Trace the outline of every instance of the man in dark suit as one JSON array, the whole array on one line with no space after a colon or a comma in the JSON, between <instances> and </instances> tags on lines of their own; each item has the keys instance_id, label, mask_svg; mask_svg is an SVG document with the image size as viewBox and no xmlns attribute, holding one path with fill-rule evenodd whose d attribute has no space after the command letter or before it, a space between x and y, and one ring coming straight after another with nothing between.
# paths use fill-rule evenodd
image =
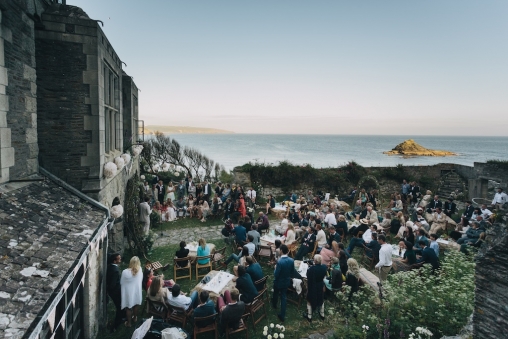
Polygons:
<instances>
[{"instance_id":1,"label":"man in dark suit","mask_svg":"<svg viewBox=\"0 0 508 339\"><path fill-rule=\"evenodd\" d=\"M413 203L415 203L417 202L420 195L420 188L414 181L410 183L409 192L408 196Z\"/></svg>"},{"instance_id":2,"label":"man in dark suit","mask_svg":"<svg viewBox=\"0 0 508 339\"><path fill-rule=\"evenodd\" d=\"M121 274L118 266L121 262L121 257L119 253L113 253L109 259L110 263L107 268L106 285L107 293L113 302L115 306L116 310L115 319L111 328L114 332L122 322L121 295L121 287L120 282Z\"/></svg>"},{"instance_id":3,"label":"man in dark suit","mask_svg":"<svg viewBox=\"0 0 508 339\"><path fill-rule=\"evenodd\" d=\"M159 180L158 185L157 183L156 187L158 194L158 201L162 204L164 203L165 189L164 185L163 184L162 180Z\"/></svg>"},{"instance_id":4,"label":"man in dark suit","mask_svg":"<svg viewBox=\"0 0 508 339\"><path fill-rule=\"evenodd\" d=\"M439 269L440 265L439 259L436 254L434 250L426 245L425 241L421 240L418 243L420 247L422 250L422 255L420 259L418 259L416 263L428 263L432 265L433 269L434 270Z\"/></svg>"},{"instance_id":5,"label":"man in dark suit","mask_svg":"<svg viewBox=\"0 0 508 339\"><path fill-rule=\"evenodd\" d=\"M238 329L243 314L245 310L245 303L239 300L239 292L236 288L232 288L231 293L228 289L224 294L224 297L219 297L217 300L217 305L220 315L220 319L219 323L224 330L227 326L232 329Z\"/></svg>"},{"instance_id":6,"label":"man in dark suit","mask_svg":"<svg viewBox=\"0 0 508 339\"><path fill-rule=\"evenodd\" d=\"M474 211L474 207L472 205L472 201L466 201L466 207L464 212L462 215L462 217L467 218L465 219L470 220L472 216Z\"/></svg>"},{"instance_id":7,"label":"man in dark suit","mask_svg":"<svg viewBox=\"0 0 508 339\"><path fill-rule=\"evenodd\" d=\"M199 305L194 309L193 314L194 318L198 317L199 318L206 317L212 315L216 313L215 306L214 302L209 299L209 292L205 290L202 290L199 295ZM210 324L216 321L213 319L206 322L200 322L196 324L199 327L205 327Z\"/></svg>"},{"instance_id":8,"label":"man in dark suit","mask_svg":"<svg viewBox=\"0 0 508 339\"><path fill-rule=\"evenodd\" d=\"M332 245L333 241L337 242L337 244L341 242L341 235L336 232L336 228L334 226L330 226L332 227L329 227L329 233L327 237L327 243L326 248L332 248Z\"/></svg>"},{"instance_id":9,"label":"man in dark suit","mask_svg":"<svg viewBox=\"0 0 508 339\"><path fill-rule=\"evenodd\" d=\"M295 276L296 272L294 266L294 260L288 257L287 255L289 251L287 246L284 243L280 248L282 255L277 264L274 274L274 280L272 302L272 307L277 308L279 293L281 298L281 312L277 315L280 321L284 322L286 309L286 295L287 289L291 283L291 278Z\"/></svg>"},{"instance_id":10,"label":"man in dark suit","mask_svg":"<svg viewBox=\"0 0 508 339\"><path fill-rule=\"evenodd\" d=\"M436 195L434 196L434 200L430 202L427 206L427 211L428 213L432 213L436 211L434 210L437 208L442 208L442 203L439 199L439 197L440 196Z\"/></svg>"},{"instance_id":11,"label":"man in dark suit","mask_svg":"<svg viewBox=\"0 0 508 339\"><path fill-rule=\"evenodd\" d=\"M448 201L445 202L444 211L447 216L451 217L456 211L456 205L453 201L453 198L448 198Z\"/></svg>"},{"instance_id":12,"label":"man in dark suit","mask_svg":"<svg viewBox=\"0 0 508 339\"><path fill-rule=\"evenodd\" d=\"M210 202L209 200L212 193L212 188L210 184L209 184L207 180L204 181L203 192L203 199L207 201L207 203L211 203Z\"/></svg>"}]
</instances>

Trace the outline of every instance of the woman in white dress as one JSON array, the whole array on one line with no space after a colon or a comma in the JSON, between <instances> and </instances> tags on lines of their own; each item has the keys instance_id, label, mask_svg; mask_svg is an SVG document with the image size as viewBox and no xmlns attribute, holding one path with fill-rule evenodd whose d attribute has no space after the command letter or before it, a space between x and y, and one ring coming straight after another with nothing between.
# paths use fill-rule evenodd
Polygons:
<instances>
[{"instance_id":1,"label":"woman in white dress","mask_svg":"<svg viewBox=\"0 0 508 339\"><path fill-rule=\"evenodd\" d=\"M178 219L177 216L175 207L172 200L170 199L168 199L166 203L167 203L167 212L166 210L167 217L167 221L174 221Z\"/></svg>"},{"instance_id":2,"label":"woman in white dress","mask_svg":"<svg viewBox=\"0 0 508 339\"><path fill-rule=\"evenodd\" d=\"M126 321L124 326L131 327L131 321L137 322L138 307L142 304L142 287L143 275L139 258L135 256L130 259L129 267L123 271L120 282L121 284L121 308L126 310L127 321Z\"/></svg>"},{"instance_id":3,"label":"woman in white dress","mask_svg":"<svg viewBox=\"0 0 508 339\"><path fill-rule=\"evenodd\" d=\"M168 182L166 193L165 202L167 199L171 199L171 201L175 201L175 188L172 182Z\"/></svg>"}]
</instances>

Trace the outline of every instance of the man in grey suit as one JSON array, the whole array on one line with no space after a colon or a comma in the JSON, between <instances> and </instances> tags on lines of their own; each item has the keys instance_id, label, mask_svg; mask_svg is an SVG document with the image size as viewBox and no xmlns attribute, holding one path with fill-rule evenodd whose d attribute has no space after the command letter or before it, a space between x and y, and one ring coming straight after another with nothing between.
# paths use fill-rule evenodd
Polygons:
<instances>
[{"instance_id":1,"label":"man in grey suit","mask_svg":"<svg viewBox=\"0 0 508 339\"><path fill-rule=\"evenodd\" d=\"M280 248L282 255L277 263L276 268L274 274L274 289L272 301L272 307L277 308L279 293L281 297L281 312L277 315L280 321L284 322L285 317L286 305L287 302L286 297L287 288L291 285L291 278L296 275L294 264L294 260L287 255L289 251L287 246L284 243Z\"/></svg>"},{"instance_id":2,"label":"man in grey suit","mask_svg":"<svg viewBox=\"0 0 508 339\"><path fill-rule=\"evenodd\" d=\"M151 212L152 212L148 203L150 199L149 197L145 197L143 202L139 204L139 218L141 223L143 223L143 230L145 235L148 235L150 226L150 216Z\"/></svg>"}]
</instances>

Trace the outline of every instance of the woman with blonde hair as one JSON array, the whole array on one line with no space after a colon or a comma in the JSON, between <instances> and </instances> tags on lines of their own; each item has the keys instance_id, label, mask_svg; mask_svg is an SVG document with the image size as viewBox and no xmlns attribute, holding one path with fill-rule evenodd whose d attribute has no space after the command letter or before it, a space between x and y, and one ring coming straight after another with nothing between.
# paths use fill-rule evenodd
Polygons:
<instances>
[{"instance_id":1,"label":"woman with blonde hair","mask_svg":"<svg viewBox=\"0 0 508 339\"><path fill-rule=\"evenodd\" d=\"M197 257L210 255L210 250L209 245L208 247L204 238L200 238L198 241ZM210 260L211 259L207 258L205 259L199 259L197 262L201 265L207 264Z\"/></svg>"},{"instance_id":2,"label":"woman with blonde hair","mask_svg":"<svg viewBox=\"0 0 508 339\"><path fill-rule=\"evenodd\" d=\"M293 243L296 239L296 234L294 224L289 222L288 224L287 231L285 237L284 241L283 239L284 244L289 245Z\"/></svg>"},{"instance_id":3,"label":"woman with blonde hair","mask_svg":"<svg viewBox=\"0 0 508 339\"><path fill-rule=\"evenodd\" d=\"M402 212L398 212L396 216L396 217L400 222L400 226L397 233L395 237L398 238L403 238L403 236L407 229L406 226L405 218Z\"/></svg>"},{"instance_id":4,"label":"woman with blonde hair","mask_svg":"<svg viewBox=\"0 0 508 339\"><path fill-rule=\"evenodd\" d=\"M164 304L167 305L168 295L168 289L164 287L163 288L164 279L163 281L163 276L155 276L152 278L152 282L149 289L148 290L147 296L150 301L159 302Z\"/></svg>"},{"instance_id":5,"label":"woman with blonde hair","mask_svg":"<svg viewBox=\"0 0 508 339\"><path fill-rule=\"evenodd\" d=\"M141 266L139 257L135 256L130 259L129 267L123 271L120 282L121 286L121 308L126 310L127 321L126 321L124 326L131 327L131 321L137 322L138 306L142 304L142 288L143 274L141 271Z\"/></svg>"},{"instance_id":6,"label":"woman with blonde hair","mask_svg":"<svg viewBox=\"0 0 508 339\"><path fill-rule=\"evenodd\" d=\"M347 260L347 264L348 268L346 275L346 280L345 284L351 287L351 288L348 299L351 300L353 293L355 293L359 290L360 276L360 269L358 263L354 258L351 258Z\"/></svg>"}]
</instances>

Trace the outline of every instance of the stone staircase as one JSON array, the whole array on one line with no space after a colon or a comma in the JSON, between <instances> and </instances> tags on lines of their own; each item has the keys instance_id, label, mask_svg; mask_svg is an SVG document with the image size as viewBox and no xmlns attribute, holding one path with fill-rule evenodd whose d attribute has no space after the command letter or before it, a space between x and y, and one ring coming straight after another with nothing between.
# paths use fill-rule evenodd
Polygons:
<instances>
[{"instance_id":1,"label":"stone staircase","mask_svg":"<svg viewBox=\"0 0 508 339\"><path fill-rule=\"evenodd\" d=\"M450 172L441 177L439 188L437 193L442 201L448 198L456 189L460 193L464 193L467 189L467 183L455 172Z\"/></svg>"}]
</instances>

